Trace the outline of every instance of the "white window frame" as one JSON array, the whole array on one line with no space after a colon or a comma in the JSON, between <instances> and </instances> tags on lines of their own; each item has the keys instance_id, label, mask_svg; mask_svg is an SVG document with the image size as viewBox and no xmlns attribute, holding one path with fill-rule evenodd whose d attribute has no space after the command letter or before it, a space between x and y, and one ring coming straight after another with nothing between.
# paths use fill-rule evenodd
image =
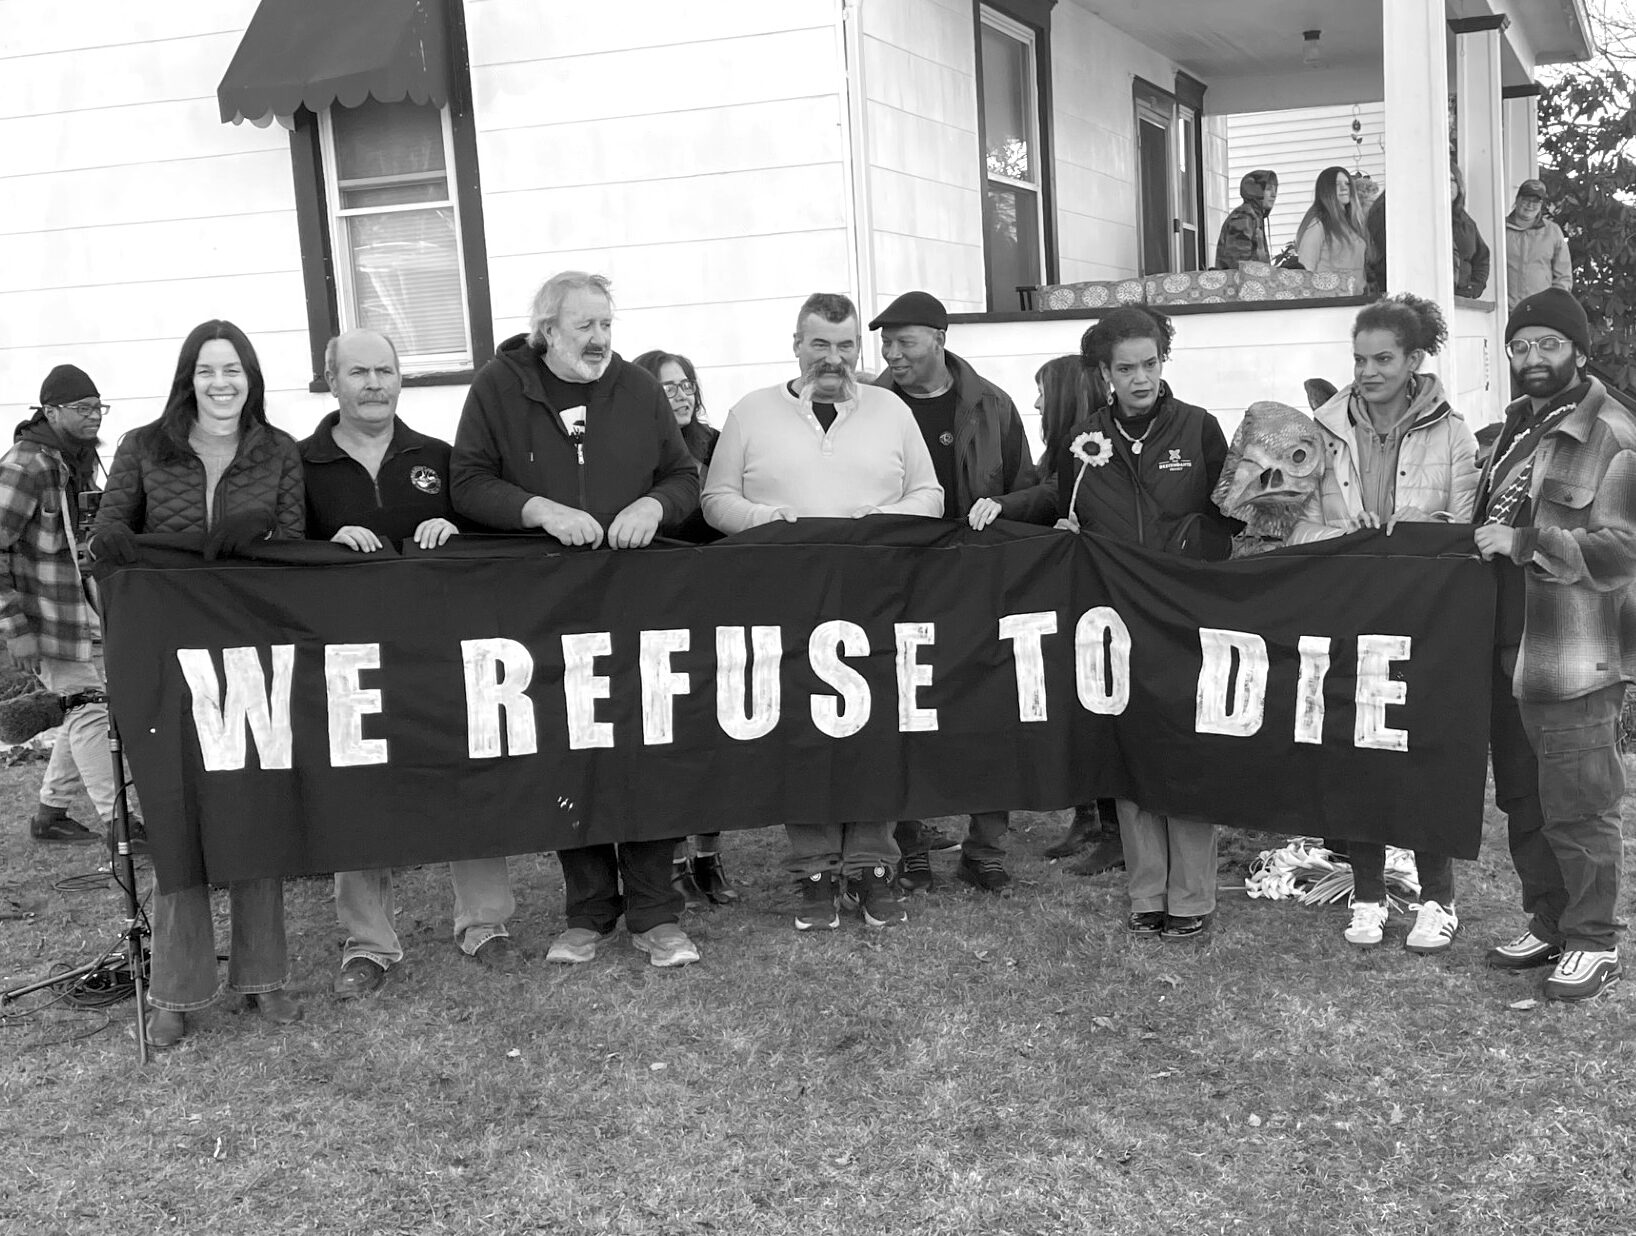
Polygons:
<instances>
[{"instance_id":1,"label":"white window frame","mask_svg":"<svg viewBox=\"0 0 1636 1236\"><path fill-rule=\"evenodd\" d=\"M1039 114L1040 96L1036 35L1033 29L986 5L981 5L979 13L980 23L1024 45L1026 52L1025 78L1026 88L1024 92L1027 111L1027 140L1034 179L1030 181L996 174L989 170L986 149L984 155L985 197L987 182L992 182L1033 193L1035 203L1037 263L1042 281L1048 278L1045 237L1046 209L1044 185L1045 176Z\"/></svg>"},{"instance_id":2,"label":"white window frame","mask_svg":"<svg viewBox=\"0 0 1636 1236\"><path fill-rule=\"evenodd\" d=\"M455 184L456 168L451 116L447 106L437 108L443 142L446 199L387 206L341 209L340 186L331 107L323 109L317 116L324 177L325 203L335 275L337 311L341 332L359 327L349 235L345 220L351 217L450 208L455 222L455 251L460 299L460 319L464 340L464 351L414 354L400 351L400 367L404 374L428 373L475 367L462 221Z\"/></svg>"},{"instance_id":3,"label":"white window frame","mask_svg":"<svg viewBox=\"0 0 1636 1236\"><path fill-rule=\"evenodd\" d=\"M1183 217L1187 209L1199 214L1199 192L1202 181L1202 168L1195 163L1193 169L1194 183L1188 184L1185 169L1189 161L1195 161L1200 148L1199 133L1200 118L1197 110L1178 101L1175 107L1175 122L1171 132L1172 176L1171 195L1174 219L1172 253L1172 266L1177 271L1185 271L1187 258L1191 256L1196 269L1203 261L1201 243L1202 219L1195 217L1191 223Z\"/></svg>"}]
</instances>

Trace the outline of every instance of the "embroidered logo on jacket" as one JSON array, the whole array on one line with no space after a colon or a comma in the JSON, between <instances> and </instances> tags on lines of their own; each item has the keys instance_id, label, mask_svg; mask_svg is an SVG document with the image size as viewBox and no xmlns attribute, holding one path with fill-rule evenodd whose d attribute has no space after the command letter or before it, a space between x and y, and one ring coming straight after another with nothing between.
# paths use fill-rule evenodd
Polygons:
<instances>
[{"instance_id":1,"label":"embroidered logo on jacket","mask_svg":"<svg viewBox=\"0 0 1636 1236\"><path fill-rule=\"evenodd\" d=\"M439 474L431 466L419 465L412 468L409 477L411 484L417 489L426 494L435 495L442 491L442 480Z\"/></svg>"},{"instance_id":2,"label":"embroidered logo on jacket","mask_svg":"<svg viewBox=\"0 0 1636 1236\"><path fill-rule=\"evenodd\" d=\"M1176 471L1190 469L1193 461L1182 458L1181 449L1168 449L1168 458L1158 464L1159 470Z\"/></svg>"}]
</instances>

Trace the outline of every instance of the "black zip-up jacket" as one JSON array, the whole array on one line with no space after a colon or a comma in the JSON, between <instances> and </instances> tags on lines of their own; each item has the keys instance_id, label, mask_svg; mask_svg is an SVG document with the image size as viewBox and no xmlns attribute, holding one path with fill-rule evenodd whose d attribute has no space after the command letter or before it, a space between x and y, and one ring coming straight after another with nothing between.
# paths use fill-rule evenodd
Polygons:
<instances>
[{"instance_id":1,"label":"black zip-up jacket","mask_svg":"<svg viewBox=\"0 0 1636 1236\"><path fill-rule=\"evenodd\" d=\"M450 444L416 431L394 416L392 439L375 478L334 441L333 431L340 421L338 410L322 419L311 436L300 443L305 485L307 537L328 541L343 526L360 526L396 543L412 537L417 527L428 519L443 518L454 522L450 494Z\"/></svg>"},{"instance_id":2,"label":"black zip-up jacket","mask_svg":"<svg viewBox=\"0 0 1636 1236\"><path fill-rule=\"evenodd\" d=\"M655 378L614 354L605 373L591 388L582 443L574 443L546 396L542 377L543 359L522 334L502 342L495 357L478 372L466 399L451 455L453 506L458 513L479 525L497 530L522 530L522 508L534 495L586 511L606 528L620 511L642 496L654 497L664 509L663 526L674 528L699 507L698 466L684 443L670 406Z\"/></svg>"}]
</instances>

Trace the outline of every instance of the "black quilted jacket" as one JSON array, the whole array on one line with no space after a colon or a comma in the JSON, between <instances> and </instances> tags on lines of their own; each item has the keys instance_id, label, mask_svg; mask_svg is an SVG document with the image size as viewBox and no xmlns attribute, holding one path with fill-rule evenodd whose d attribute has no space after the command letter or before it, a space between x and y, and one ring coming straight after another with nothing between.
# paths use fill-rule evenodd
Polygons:
<instances>
[{"instance_id":1,"label":"black quilted jacket","mask_svg":"<svg viewBox=\"0 0 1636 1236\"><path fill-rule=\"evenodd\" d=\"M95 523L96 529L119 522L138 534L202 532L207 529L204 464L194 455L179 462L158 462L149 444L152 424L127 434L119 443ZM290 435L269 425L255 424L241 437L238 452L217 484L213 517L258 510L273 512L279 538L299 539L304 536L305 518L302 462L297 444Z\"/></svg>"}]
</instances>

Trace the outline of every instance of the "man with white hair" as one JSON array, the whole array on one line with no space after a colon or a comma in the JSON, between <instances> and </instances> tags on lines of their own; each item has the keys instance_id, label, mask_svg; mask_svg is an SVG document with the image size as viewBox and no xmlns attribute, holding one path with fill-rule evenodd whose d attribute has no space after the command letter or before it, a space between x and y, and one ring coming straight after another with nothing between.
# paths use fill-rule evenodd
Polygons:
<instances>
[{"instance_id":1,"label":"man with white hair","mask_svg":"<svg viewBox=\"0 0 1636 1236\"><path fill-rule=\"evenodd\" d=\"M548 278L533 299L529 333L508 338L474 378L456 434L451 465L453 502L457 513L490 529L543 531L565 545L625 549L648 546L662 525L676 527L698 507L698 471L657 379L614 353L611 344L613 307L610 281L601 275L569 270ZM546 960L574 964L588 962L612 936L622 913L633 944L657 966L678 966L699 960L698 949L677 924L684 900L670 882L675 837L582 847L558 852L566 882L567 929L551 944Z\"/></svg>"},{"instance_id":2,"label":"man with white hair","mask_svg":"<svg viewBox=\"0 0 1636 1236\"><path fill-rule=\"evenodd\" d=\"M889 392L857 382L855 371L861 337L857 310L848 296L818 292L808 297L799 310L793 348L800 368L799 378L747 394L731 409L713 455L703 499L706 520L729 535L771 522L817 517L856 518L874 514L942 515L944 496L924 440L908 408ZM899 854L891 822L787 823L790 851L786 868L801 880L803 901L794 923L798 931L837 929L842 878L857 884L859 908L867 926L883 927L907 921L891 885Z\"/></svg>"},{"instance_id":3,"label":"man with white hair","mask_svg":"<svg viewBox=\"0 0 1636 1236\"><path fill-rule=\"evenodd\" d=\"M331 340L325 352L325 376L338 405L300 446L304 473L308 538L333 540L363 554L380 551L384 543L413 541L426 549L440 545L456 533L449 491L450 445L409 428L396 414L402 383L396 348L389 337L359 328ZM404 953L395 926L391 868L335 873L336 914L347 935L333 991L342 999L364 996L379 989ZM455 894L454 935L462 951L487 967L507 973L517 966L505 923L515 909L505 856L452 862L449 869Z\"/></svg>"}]
</instances>

